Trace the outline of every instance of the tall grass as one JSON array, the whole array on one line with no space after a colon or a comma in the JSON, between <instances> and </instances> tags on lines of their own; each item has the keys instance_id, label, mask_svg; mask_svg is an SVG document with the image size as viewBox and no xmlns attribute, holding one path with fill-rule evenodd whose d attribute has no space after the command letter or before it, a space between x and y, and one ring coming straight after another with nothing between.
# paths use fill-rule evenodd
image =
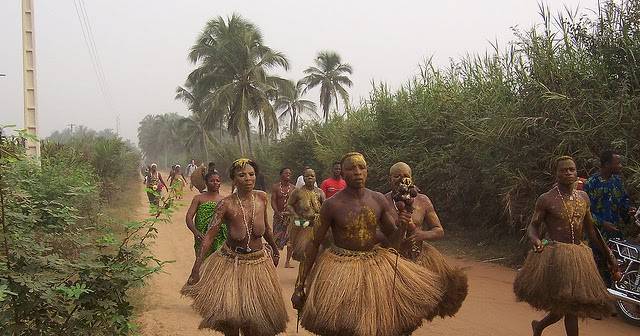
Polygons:
<instances>
[{"instance_id":1,"label":"tall grass","mask_svg":"<svg viewBox=\"0 0 640 336\"><path fill-rule=\"evenodd\" d=\"M551 186L550 161L558 155L569 154L576 158L581 175L586 176L596 170L598 153L605 149L617 149L626 159L625 175L628 189L635 194L640 188L640 0L605 1L597 12L578 13L567 11L553 16L545 5L540 6L540 24L528 30L514 30L514 40L505 47L494 46L492 53L469 56L452 62L448 68L438 69L429 62L422 65L420 73L394 93L384 85L374 86L368 102L347 117L338 117L325 124L313 124L287 137L271 148L272 157L278 164L299 167L307 161L324 170L345 152L355 150L364 152L370 165L369 184L374 189L387 190L387 169L399 159L412 165L417 182L432 199L450 227L482 229L490 237L519 237L528 223L536 197Z\"/></svg>"}]
</instances>

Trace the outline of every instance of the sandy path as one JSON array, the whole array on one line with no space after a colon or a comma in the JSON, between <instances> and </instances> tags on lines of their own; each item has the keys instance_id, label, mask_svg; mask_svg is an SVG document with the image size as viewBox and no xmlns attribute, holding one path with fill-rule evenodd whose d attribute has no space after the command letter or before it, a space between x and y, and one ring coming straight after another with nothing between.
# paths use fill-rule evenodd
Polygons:
<instances>
[{"instance_id":1,"label":"sandy path","mask_svg":"<svg viewBox=\"0 0 640 336\"><path fill-rule=\"evenodd\" d=\"M542 317L542 313L534 311L525 304L516 302L511 290L515 272L507 268L491 264L458 260L452 261L465 268L470 280L470 292L462 308L455 318L439 319L422 327L413 335L508 336L530 335L530 319ZM184 205L175 213L172 223L161 225L153 251L160 260L175 260L175 263L168 264L164 273L156 275L150 282L145 291L145 297L139 320L143 336L168 336L221 335L211 331L197 330L200 318L190 307L190 300L180 296L179 290L188 277L194 258L192 234L185 228L184 219L192 194L188 194L183 201ZM605 321L586 320L581 322L581 336L609 335L638 335L640 328L631 326L617 319L613 318ZM284 269L281 262L278 272L287 304L292 293L297 270L293 269ZM288 303L290 322L287 329L287 335L296 335L296 317L295 312ZM558 324L546 330L544 336L559 336L564 335L563 325ZM146 205L146 196L142 193L139 212L144 213ZM299 335L312 335L300 328Z\"/></svg>"}]
</instances>

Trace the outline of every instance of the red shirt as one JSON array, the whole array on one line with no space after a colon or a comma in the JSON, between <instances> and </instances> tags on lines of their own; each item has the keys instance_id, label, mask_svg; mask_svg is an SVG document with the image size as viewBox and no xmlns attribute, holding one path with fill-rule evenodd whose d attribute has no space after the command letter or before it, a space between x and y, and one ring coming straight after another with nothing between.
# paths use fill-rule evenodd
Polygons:
<instances>
[{"instance_id":1,"label":"red shirt","mask_svg":"<svg viewBox=\"0 0 640 336\"><path fill-rule=\"evenodd\" d=\"M337 179L337 180L331 177L331 178L326 179L322 182L320 187L323 191L325 194L326 198L331 198L334 194L343 189L346 188L346 182L345 180L341 178Z\"/></svg>"}]
</instances>

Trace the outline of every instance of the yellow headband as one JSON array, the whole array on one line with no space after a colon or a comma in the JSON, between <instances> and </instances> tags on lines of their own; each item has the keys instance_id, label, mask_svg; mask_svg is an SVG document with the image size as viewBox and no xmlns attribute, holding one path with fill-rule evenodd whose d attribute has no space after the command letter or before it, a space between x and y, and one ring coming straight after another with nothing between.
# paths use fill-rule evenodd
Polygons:
<instances>
[{"instance_id":1,"label":"yellow headband","mask_svg":"<svg viewBox=\"0 0 640 336\"><path fill-rule=\"evenodd\" d=\"M359 161L361 161L365 166L367 165L366 161L364 157L361 153L355 152L349 152L343 156L341 160L341 164L342 164L348 159L352 157L354 157L354 160Z\"/></svg>"},{"instance_id":2,"label":"yellow headband","mask_svg":"<svg viewBox=\"0 0 640 336\"><path fill-rule=\"evenodd\" d=\"M252 163L253 161L249 159L245 158L241 158L236 160L232 163L232 167L235 168L240 168Z\"/></svg>"}]
</instances>

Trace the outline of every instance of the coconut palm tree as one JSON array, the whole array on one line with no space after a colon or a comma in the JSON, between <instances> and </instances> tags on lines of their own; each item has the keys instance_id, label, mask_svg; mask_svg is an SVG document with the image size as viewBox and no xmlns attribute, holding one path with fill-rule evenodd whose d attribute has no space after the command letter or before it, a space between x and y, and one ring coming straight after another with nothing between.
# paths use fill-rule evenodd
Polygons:
<instances>
[{"instance_id":1,"label":"coconut palm tree","mask_svg":"<svg viewBox=\"0 0 640 336\"><path fill-rule=\"evenodd\" d=\"M277 111L281 111L278 120L281 122L289 118L289 131L292 132L298 130L300 116L305 113L313 114L317 117L319 117L316 112L317 107L315 103L309 100L302 99L304 88L304 84L301 80L294 84L293 81L288 81L288 85L279 87L279 93L274 103L274 107Z\"/></svg>"},{"instance_id":2,"label":"coconut palm tree","mask_svg":"<svg viewBox=\"0 0 640 336\"><path fill-rule=\"evenodd\" d=\"M302 80L305 85L304 93L320 85L320 105L323 110L323 116L326 122L329 118L329 108L335 99L336 111L338 108L338 94L343 101L343 105L348 106L349 95L345 87L352 87L352 82L348 76L353 72L351 65L347 63L342 63L341 57L335 52L331 51L320 51L314 61L315 65L308 68L304 72L306 75Z\"/></svg>"},{"instance_id":3,"label":"coconut palm tree","mask_svg":"<svg viewBox=\"0 0 640 336\"><path fill-rule=\"evenodd\" d=\"M202 102L204 106L224 111L227 115L227 129L238 140L242 152L246 155L245 141L248 146L248 152L253 153L251 139L251 120L258 120L258 132L273 138L277 132L277 117L269 99L276 88L276 84L281 78L271 75L270 71L280 67L287 70L289 66L287 58L283 54L264 45L262 35L256 26L236 14L226 20L222 17L209 21L191 51L189 57L192 62L199 66L188 76L197 92L206 92Z\"/></svg>"}]
</instances>

